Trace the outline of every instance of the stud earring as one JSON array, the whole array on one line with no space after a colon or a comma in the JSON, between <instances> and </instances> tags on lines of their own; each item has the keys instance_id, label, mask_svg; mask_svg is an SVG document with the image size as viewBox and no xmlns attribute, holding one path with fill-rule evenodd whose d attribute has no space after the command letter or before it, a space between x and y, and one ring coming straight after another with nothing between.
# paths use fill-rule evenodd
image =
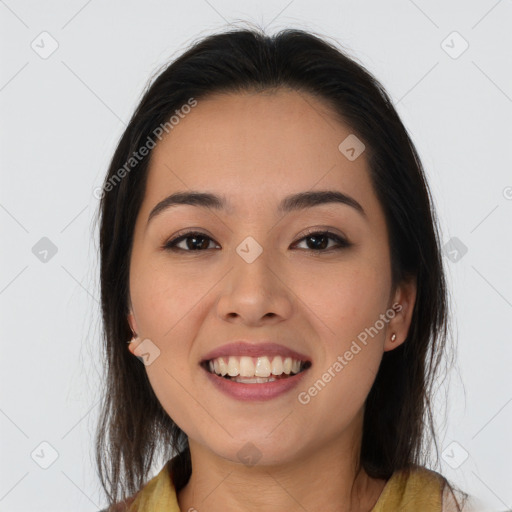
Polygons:
<instances>
[{"instance_id":1,"label":"stud earring","mask_svg":"<svg viewBox=\"0 0 512 512\"><path fill-rule=\"evenodd\" d=\"M138 337L136 333L133 333L132 337L133 338L128 341L127 340L127 344L129 344L135 341Z\"/></svg>"},{"instance_id":2,"label":"stud earring","mask_svg":"<svg viewBox=\"0 0 512 512\"><path fill-rule=\"evenodd\" d=\"M396 335L394 332L391 337L391 341L394 342L396 339Z\"/></svg>"}]
</instances>

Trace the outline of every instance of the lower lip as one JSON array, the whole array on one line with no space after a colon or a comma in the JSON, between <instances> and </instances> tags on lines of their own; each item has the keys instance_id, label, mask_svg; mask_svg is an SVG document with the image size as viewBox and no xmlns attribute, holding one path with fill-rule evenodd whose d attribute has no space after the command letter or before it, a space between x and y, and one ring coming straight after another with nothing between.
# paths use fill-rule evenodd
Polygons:
<instances>
[{"instance_id":1,"label":"lower lip","mask_svg":"<svg viewBox=\"0 0 512 512\"><path fill-rule=\"evenodd\" d=\"M211 382L221 391L234 398L243 401L269 400L284 394L297 386L308 369L302 371L294 376L276 380L271 382L263 383L246 384L233 381L209 372L203 368Z\"/></svg>"}]
</instances>

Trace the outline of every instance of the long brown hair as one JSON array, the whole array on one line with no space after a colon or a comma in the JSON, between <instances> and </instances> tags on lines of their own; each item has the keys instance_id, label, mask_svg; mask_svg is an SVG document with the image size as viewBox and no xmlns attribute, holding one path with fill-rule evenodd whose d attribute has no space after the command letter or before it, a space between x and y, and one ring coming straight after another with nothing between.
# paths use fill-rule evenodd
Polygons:
<instances>
[{"instance_id":1,"label":"long brown hair","mask_svg":"<svg viewBox=\"0 0 512 512\"><path fill-rule=\"evenodd\" d=\"M406 341L396 349L384 353L378 373L366 401L360 464L371 477L388 479L395 470L409 468L416 464L429 465L430 443L434 442L438 461L436 436L432 414L432 392L448 339L448 300L437 221L431 196L418 154L388 95L381 84L360 64L335 45L316 35L298 29L286 29L271 37L256 29L238 29L208 36L195 43L161 72L147 89L120 139L105 178L99 210L100 228L101 301L104 336L106 381L96 440L96 457L101 483L111 503L134 493L143 486L158 453L166 460L177 454L174 466L175 485L178 489L187 483L191 470L187 438L163 409L152 389L144 367L127 349L126 343L132 334L127 321L129 265L135 221L143 199L151 152L133 162L131 156L149 141L174 112L194 98L197 102L215 92L263 91L283 87L314 95L327 103L365 144L372 184L385 213L391 253L393 287L409 276L417 280L417 293L410 330Z\"/></svg>"}]
</instances>

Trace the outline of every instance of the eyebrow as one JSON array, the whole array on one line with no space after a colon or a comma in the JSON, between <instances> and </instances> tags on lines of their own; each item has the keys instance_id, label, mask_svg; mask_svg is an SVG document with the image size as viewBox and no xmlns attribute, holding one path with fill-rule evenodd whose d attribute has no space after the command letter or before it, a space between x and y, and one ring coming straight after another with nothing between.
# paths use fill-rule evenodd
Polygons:
<instances>
[{"instance_id":1,"label":"eyebrow","mask_svg":"<svg viewBox=\"0 0 512 512\"><path fill-rule=\"evenodd\" d=\"M277 209L278 213L287 213L293 211L301 210L327 204L341 204L350 206L367 220L367 215L360 203L350 196L338 191L332 190L324 190L322 191L312 191L302 192L287 196L280 202ZM171 207L179 205L190 205L218 210L226 209L229 203L224 196L219 196L211 193L196 191L186 191L173 193L158 203L151 211L148 217L147 224L156 216Z\"/></svg>"}]
</instances>

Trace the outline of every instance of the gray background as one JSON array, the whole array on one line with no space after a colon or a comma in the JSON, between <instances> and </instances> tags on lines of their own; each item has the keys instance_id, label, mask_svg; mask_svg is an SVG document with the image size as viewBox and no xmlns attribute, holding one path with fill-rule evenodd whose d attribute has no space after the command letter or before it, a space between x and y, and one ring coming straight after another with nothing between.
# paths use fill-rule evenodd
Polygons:
<instances>
[{"instance_id":1,"label":"gray background","mask_svg":"<svg viewBox=\"0 0 512 512\"><path fill-rule=\"evenodd\" d=\"M93 462L93 438L101 380L97 239L93 219L98 203L92 191L100 186L114 147L148 80L160 66L183 51L191 41L239 20L249 20L274 32L283 27L301 27L335 39L385 85L415 143L427 171L441 221L455 321L453 328L458 344L458 363L437 396L437 419L441 433L442 472L456 484L487 501L495 511L512 508L511 431L512 407L510 321L512 317L512 180L510 148L512 140L512 2L504 0L441 2L414 1L361 2L342 0L293 1L195 0L189 2L85 0L43 2L0 0L1 68L0 72L1 152L0 226L2 243L0 281L1 347L0 428L1 438L0 511L96 511L104 504Z\"/></svg>"}]
</instances>

